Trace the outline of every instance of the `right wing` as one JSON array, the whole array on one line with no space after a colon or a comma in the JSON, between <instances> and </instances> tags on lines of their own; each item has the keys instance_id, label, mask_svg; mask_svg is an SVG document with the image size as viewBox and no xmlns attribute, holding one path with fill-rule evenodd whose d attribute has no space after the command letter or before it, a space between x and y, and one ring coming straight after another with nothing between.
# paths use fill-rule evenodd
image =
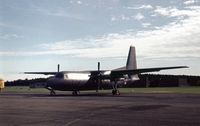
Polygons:
<instances>
[{"instance_id":1,"label":"right wing","mask_svg":"<svg viewBox=\"0 0 200 126\"><path fill-rule=\"evenodd\" d=\"M112 69L111 74L114 75L120 75L118 76L127 74L132 75L143 73L150 72L156 72L161 70L174 69L185 68L189 68L186 66L176 66L174 67L165 67L151 68L138 69L128 70L122 70L124 69L120 70L121 69L117 70L119 69L113 70Z\"/></svg>"}]
</instances>

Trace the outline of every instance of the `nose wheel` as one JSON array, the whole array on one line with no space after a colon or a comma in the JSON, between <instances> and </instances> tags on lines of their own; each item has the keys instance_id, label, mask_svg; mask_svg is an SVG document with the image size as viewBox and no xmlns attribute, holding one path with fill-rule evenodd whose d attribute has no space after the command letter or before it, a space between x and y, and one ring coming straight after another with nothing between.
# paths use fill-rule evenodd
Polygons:
<instances>
[{"instance_id":1,"label":"nose wheel","mask_svg":"<svg viewBox=\"0 0 200 126\"><path fill-rule=\"evenodd\" d=\"M52 89L50 91L50 95L52 96L56 95L55 91Z\"/></svg>"},{"instance_id":2,"label":"nose wheel","mask_svg":"<svg viewBox=\"0 0 200 126\"><path fill-rule=\"evenodd\" d=\"M75 89L72 93L73 96L78 96L76 95L80 94L80 92L76 90Z\"/></svg>"},{"instance_id":3,"label":"nose wheel","mask_svg":"<svg viewBox=\"0 0 200 126\"><path fill-rule=\"evenodd\" d=\"M47 88L50 92L51 97L52 96L56 95L55 91L50 87L46 87L46 90Z\"/></svg>"}]
</instances>

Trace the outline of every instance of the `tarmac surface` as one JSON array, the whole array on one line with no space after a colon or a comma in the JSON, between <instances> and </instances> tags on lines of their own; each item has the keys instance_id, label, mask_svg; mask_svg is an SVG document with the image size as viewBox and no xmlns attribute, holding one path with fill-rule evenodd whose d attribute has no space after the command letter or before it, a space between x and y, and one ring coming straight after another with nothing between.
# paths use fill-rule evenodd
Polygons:
<instances>
[{"instance_id":1,"label":"tarmac surface","mask_svg":"<svg viewBox=\"0 0 200 126\"><path fill-rule=\"evenodd\" d=\"M92 125L99 126L161 126L194 126L200 126L200 95L186 94L123 94L119 96L113 96L109 94L82 94L79 96L64 95L50 96L46 94L18 94L0 93L0 126L88 126Z\"/></svg>"}]
</instances>

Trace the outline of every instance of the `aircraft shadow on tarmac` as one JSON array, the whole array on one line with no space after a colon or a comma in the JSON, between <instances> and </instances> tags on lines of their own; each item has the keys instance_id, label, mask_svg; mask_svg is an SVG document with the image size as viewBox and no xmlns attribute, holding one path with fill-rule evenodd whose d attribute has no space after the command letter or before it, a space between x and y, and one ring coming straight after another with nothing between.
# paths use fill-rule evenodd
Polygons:
<instances>
[{"instance_id":1,"label":"aircraft shadow on tarmac","mask_svg":"<svg viewBox=\"0 0 200 126\"><path fill-rule=\"evenodd\" d=\"M42 97L88 97L86 96L93 97L131 97L133 96L123 95L116 95L118 96L114 95L113 95L109 93L82 93L84 94L80 94L73 96L75 95L69 94L58 94L54 95L44 94L28 94L27 96Z\"/></svg>"},{"instance_id":2,"label":"aircraft shadow on tarmac","mask_svg":"<svg viewBox=\"0 0 200 126\"><path fill-rule=\"evenodd\" d=\"M116 97L121 98L143 98L158 99L154 96L150 95L151 96L146 95L142 95L132 94L126 93L119 95L113 95L109 93L98 93L88 92L90 93L85 92L83 93L81 93L75 96L71 94L62 94L64 93L60 94L53 95L42 93L31 93L33 94L29 93L2 93L1 92L0 97L3 96L9 96L13 97L11 96L15 97L13 96L28 97L47 97L51 98L60 97L114 97L118 98Z\"/></svg>"},{"instance_id":3,"label":"aircraft shadow on tarmac","mask_svg":"<svg viewBox=\"0 0 200 126\"><path fill-rule=\"evenodd\" d=\"M41 93L31 93L33 94L27 93L2 93L1 92L0 97L3 96L17 96L32 97L81 97L85 96L98 97L123 97L119 95L118 96L114 96L109 93L85 93L79 94L75 96L71 94L62 94L64 93L60 94L53 95Z\"/></svg>"},{"instance_id":4,"label":"aircraft shadow on tarmac","mask_svg":"<svg viewBox=\"0 0 200 126\"><path fill-rule=\"evenodd\" d=\"M151 105L137 105L129 107L127 108L130 110L134 111L138 111L151 110L163 108L170 107L170 105L164 105L155 104Z\"/></svg>"}]
</instances>

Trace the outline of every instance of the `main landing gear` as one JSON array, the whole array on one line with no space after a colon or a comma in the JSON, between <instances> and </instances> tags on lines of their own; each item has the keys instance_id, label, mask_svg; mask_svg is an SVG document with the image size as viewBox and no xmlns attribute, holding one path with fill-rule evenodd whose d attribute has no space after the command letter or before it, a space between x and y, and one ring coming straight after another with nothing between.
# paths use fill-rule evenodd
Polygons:
<instances>
[{"instance_id":1,"label":"main landing gear","mask_svg":"<svg viewBox=\"0 0 200 126\"><path fill-rule=\"evenodd\" d=\"M112 85L113 89L112 91L112 95L120 95L120 93L118 89L118 86L117 81L114 81L114 84Z\"/></svg>"},{"instance_id":2,"label":"main landing gear","mask_svg":"<svg viewBox=\"0 0 200 126\"><path fill-rule=\"evenodd\" d=\"M120 93L118 89L113 89L112 91L112 95L120 95Z\"/></svg>"}]
</instances>

